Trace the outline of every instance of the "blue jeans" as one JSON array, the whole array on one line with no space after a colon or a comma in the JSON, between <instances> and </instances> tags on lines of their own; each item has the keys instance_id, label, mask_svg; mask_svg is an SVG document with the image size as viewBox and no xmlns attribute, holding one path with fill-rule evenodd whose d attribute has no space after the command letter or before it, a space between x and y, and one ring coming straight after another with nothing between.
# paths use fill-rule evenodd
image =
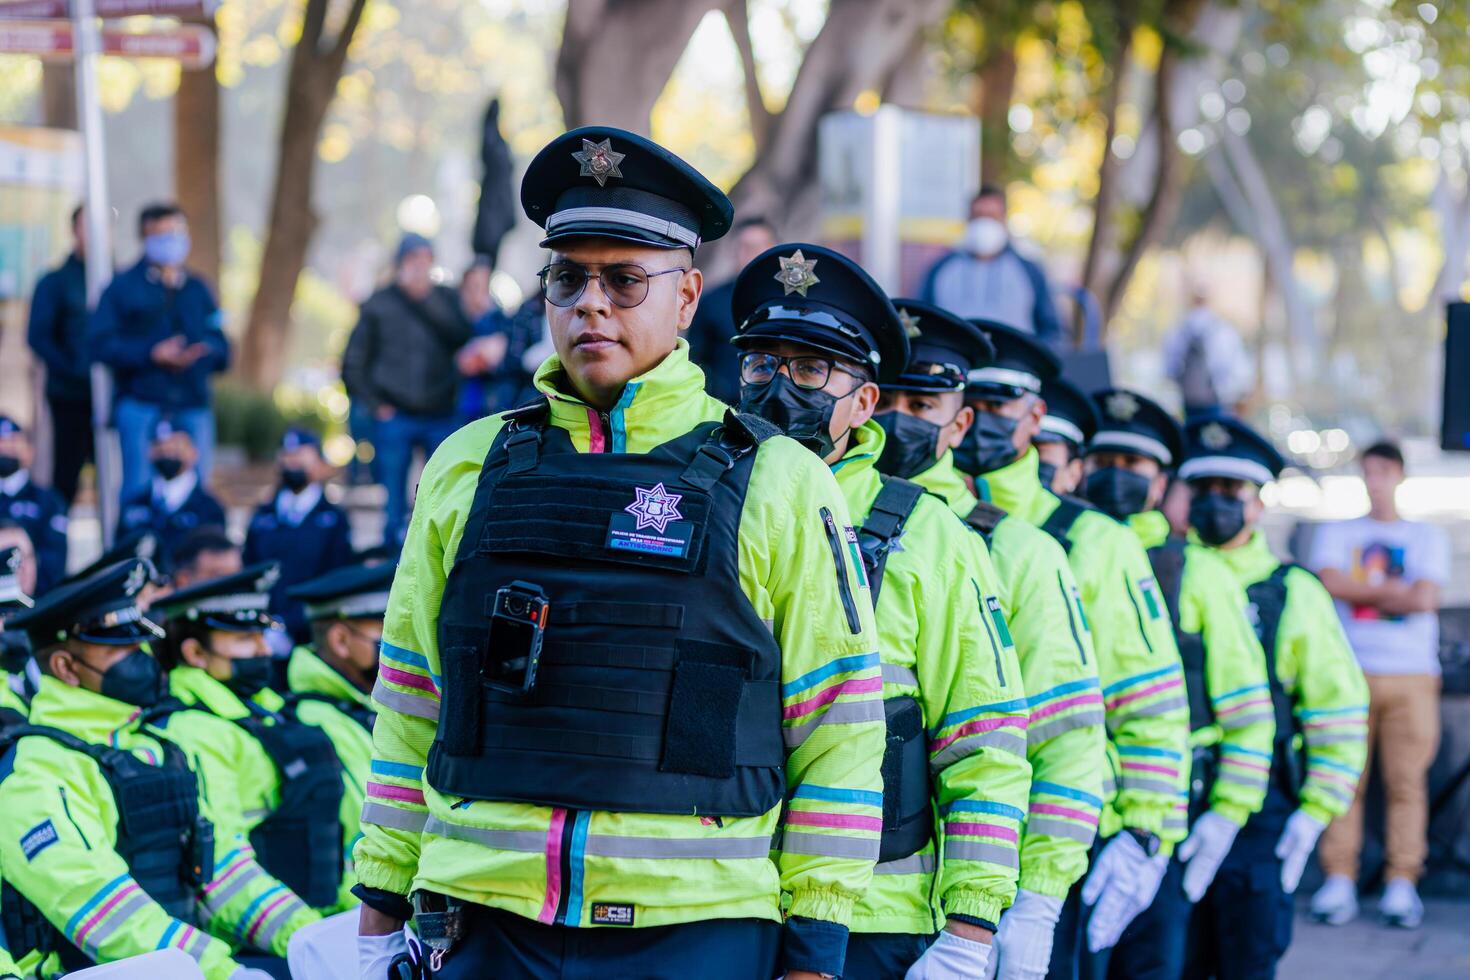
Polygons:
<instances>
[{"instance_id":1,"label":"blue jeans","mask_svg":"<svg viewBox=\"0 0 1470 980\"><path fill-rule=\"evenodd\" d=\"M385 485L387 493L385 543L401 543L406 532L408 515L408 497L407 482L415 448L422 448L426 461L442 441L457 429L457 421L453 416L430 417L398 412L390 419L376 421L374 440L376 473Z\"/></svg>"},{"instance_id":2,"label":"blue jeans","mask_svg":"<svg viewBox=\"0 0 1470 980\"><path fill-rule=\"evenodd\" d=\"M127 398L119 398L113 407L113 423L118 432L122 459L121 501L126 501L148 486L152 477L148 455L156 424L165 411L164 406ZM177 426L188 431L198 451L199 458L197 468L201 481L207 480L212 462L215 432L212 410L207 407L168 410L168 414Z\"/></svg>"}]
</instances>

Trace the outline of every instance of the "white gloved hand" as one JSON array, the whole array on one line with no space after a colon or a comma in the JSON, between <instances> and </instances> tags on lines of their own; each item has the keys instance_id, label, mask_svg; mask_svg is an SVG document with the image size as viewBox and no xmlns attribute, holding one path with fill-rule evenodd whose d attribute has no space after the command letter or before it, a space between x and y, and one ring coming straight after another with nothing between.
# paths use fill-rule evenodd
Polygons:
<instances>
[{"instance_id":1,"label":"white gloved hand","mask_svg":"<svg viewBox=\"0 0 1470 980\"><path fill-rule=\"evenodd\" d=\"M1283 890L1288 894L1294 893L1300 882L1306 863L1326 825L1300 809L1291 814L1275 849L1275 856L1282 860L1281 881Z\"/></svg>"},{"instance_id":2,"label":"white gloved hand","mask_svg":"<svg viewBox=\"0 0 1470 980\"><path fill-rule=\"evenodd\" d=\"M1044 980L1048 972L1055 927L1061 912L1064 900L1020 889L1012 906L1003 913L995 939L994 947L984 980L993 980L997 975L1003 980Z\"/></svg>"},{"instance_id":3,"label":"white gloved hand","mask_svg":"<svg viewBox=\"0 0 1470 980\"><path fill-rule=\"evenodd\" d=\"M229 976L229 980L273 980L270 974L262 970L244 967L237 967Z\"/></svg>"},{"instance_id":4,"label":"white gloved hand","mask_svg":"<svg viewBox=\"0 0 1470 980\"><path fill-rule=\"evenodd\" d=\"M906 971L905 980L973 980L984 975L992 953L992 945L966 939L944 929L927 951Z\"/></svg>"},{"instance_id":5,"label":"white gloved hand","mask_svg":"<svg viewBox=\"0 0 1470 980\"><path fill-rule=\"evenodd\" d=\"M1232 821L1212 811L1206 811L1196 821L1189 835L1178 848L1178 857L1186 865L1183 877L1183 888L1191 903L1197 903L1204 896L1230 849L1240 828Z\"/></svg>"},{"instance_id":6,"label":"white gloved hand","mask_svg":"<svg viewBox=\"0 0 1470 980\"><path fill-rule=\"evenodd\" d=\"M1081 893L1083 904L1094 906L1088 924L1088 948L1095 953L1115 945L1130 922L1151 904L1167 869L1168 859L1163 853L1150 858L1132 834L1125 830L1116 835L1099 853Z\"/></svg>"},{"instance_id":7,"label":"white gloved hand","mask_svg":"<svg viewBox=\"0 0 1470 980\"><path fill-rule=\"evenodd\" d=\"M400 930L384 935L359 935L357 941L359 972L360 980L387 980L389 966L395 957L409 951L408 943L404 931Z\"/></svg>"}]
</instances>

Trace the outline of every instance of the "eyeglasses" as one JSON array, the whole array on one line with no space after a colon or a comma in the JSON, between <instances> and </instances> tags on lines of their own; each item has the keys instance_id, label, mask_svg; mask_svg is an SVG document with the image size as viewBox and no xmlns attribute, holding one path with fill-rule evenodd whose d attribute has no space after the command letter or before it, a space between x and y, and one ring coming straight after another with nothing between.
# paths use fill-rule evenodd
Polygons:
<instances>
[{"instance_id":1,"label":"eyeglasses","mask_svg":"<svg viewBox=\"0 0 1470 980\"><path fill-rule=\"evenodd\" d=\"M606 266L599 273L593 274L584 267L575 263L559 262L544 267L539 274L543 292L548 302L560 308L571 307L581 298L590 279L599 280L603 292L610 302L621 308L633 308L641 304L648 295L650 279L672 273L688 272L687 268L675 268L652 273L633 263L619 263Z\"/></svg>"},{"instance_id":2,"label":"eyeglasses","mask_svg":"<svg viewBox=\"0 0 1470 980\"><path fill-rule=\"evenodd\" d=\"M833 370L861 379L863 375L843 367L831 358L812 356L785 357L765 352L752 351L744 354L741 360L741 378L743 383L753 385L770 383L785 365L792 381L797 387L810 390L822 389L826 386Z\"/></svg>"}]
</instances>

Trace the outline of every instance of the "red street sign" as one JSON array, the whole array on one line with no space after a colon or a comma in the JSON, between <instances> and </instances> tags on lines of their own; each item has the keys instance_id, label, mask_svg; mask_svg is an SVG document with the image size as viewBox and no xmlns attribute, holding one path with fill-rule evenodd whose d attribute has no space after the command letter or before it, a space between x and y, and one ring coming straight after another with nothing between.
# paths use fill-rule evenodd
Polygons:
<instances>
[{"instance_id":1,"label":"red street sign","mask_svg":"<svg viewBox=\"0 0 1470 980\"><path fill-rule=\"evenodd\" d=\"M171 29L144 33L132 33L110 28L102 29L102 51L107 55L131 58L159 58L179 61L185 68L202 68L214 62L215 38L207 28L197 25L183 25ZM72 57L75 49L71 24L60 21L0 21L0 54L23 54L64 60Z\"/></svg>"},{"instance_id":2,"label":"red street sign","mask_svg":"<svg viewBox=\"0 0 1470 980\"><path fill-rule=\"evenodd\" d=\"M208 17L218 9L219 0L94 0L95 13L102 18L117 18L140 15L186 17ZM0 19L65 19L71 17L69 0L0 0Z\"/></svg>"}]
</instances>

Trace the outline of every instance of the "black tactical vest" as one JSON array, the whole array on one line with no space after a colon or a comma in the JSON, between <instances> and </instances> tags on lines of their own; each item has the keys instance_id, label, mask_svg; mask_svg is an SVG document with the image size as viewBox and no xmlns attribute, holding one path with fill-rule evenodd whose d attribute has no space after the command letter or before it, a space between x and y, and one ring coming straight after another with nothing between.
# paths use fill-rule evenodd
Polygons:
<instances>
[{"instance_id":1,"label":"black tactical vest","mask_svg":"<svg viewBox=\"0 0 1470 980\"><path fill-rule=\"evenodd\" d=\"M965 523L982 535L988 546L991 544L995 530L1003 520L1008 516L1008 512L992 503L984 500L977 502L975 506L964 518Z\"/></svg>"},{"instance_id":2,"label":"black tactical vest","mask_svg":"<svg viewBox=\"0 0 1470 980\"><path fill-rule=\"evenodd\" d=\"M1302 729L1295 715L1293 699L1285 690L1277 674L1276 663L1279 627L1288 597L1287 577L1292 568L1311 574L1295 564L1281 564L1266 578L1247 587L1247 596L1254 610L1253 625L1264 650L1268 682L1276 723L1275 741L1273 747L1272 777L1290 802L1297 802L1305 774L1304 749L1298 748L1297 741Z\"/></svg>"},{"instance_id":3,"label":"black tactical vest","mask_svg":"<svg viewBox=\"0 0 1470 980\"><path fill-rule=\"evenodd\" d=\"M932 838L934 821L922 705L910 695L885 699L886 742L882 765L884 811L879 863L902 859L920 851ZM886 475L857 536L876 612L887 560L902 536L905 524L925 492L919 485Z\"/></svg>"},{"instance_id":4,"label":"black tactical vest","mask_svg":"<svg viewBox=\"0 0 1470 980\"><path fill-rule=\"evenodd\" d=\"M15 750L15 743L25 736L44 737L95 760L112 793L118 814L115 849L141 889L175 919L198 924L195 893L214 876L214 827L199 813L197 781L181 750L166 739L157 739L164 752L163 765L150 765L125 750L89 743L57 728L23 725L0 736L0 758ZM28 898L7 882L0 886L0 916L10 948L21 953L33 950L58 954L65 969L72 970L94 965L91 959L63 936Z\"/></svg>"},{"instance_id":5,"label":"black tactical vest","mask_svg":"<svg viewBox=\"0 0 1470 980\"><path fill-rule=\"evenodd\" d=\"M284 704L279 714L287 720L304 724L310 724L300 720L299 713L300 705L304 702L319 703L329 705L353 720L371 734L377 715L371 708L351 700L335 698L328 695L312 692L293 692L283 696Z\"/></svg>"},{"instance_id":6,"label":"black tactical vest","mask_svg":"<svg viewBox=\"0 0 1470 980\"><path fill-rule=\"evenodd\" d=\"M1082 514L1097 509L1087 502L1071 496L1059 497L1059 504L1042 525L1041 529L1049 533L1069 554L1072 547L1071 530Z\"/></svg>"},{"instance_id":7,"label":"black tactical vest","mask_svg":"<svg viewBox=\"0 0 1470 980\"><path fill-rule=\"evenodd\" d=\"M576 809L753 817L780 805L785 791L779 646L740 588L737 533L758 444L778 431L762 419L729 413L722 424L706 423L644 454L579 454L565 430L545 424L545 403L511 414L484 461L478 487L441 603L438 630L443 676L440 722L428 759L427 780L439 793L468 799L514 801ZM534 688L524 694L501 691L484 683L495 594L514 581L539 587L549 600Z\"/></svg>"}]
</instances>

